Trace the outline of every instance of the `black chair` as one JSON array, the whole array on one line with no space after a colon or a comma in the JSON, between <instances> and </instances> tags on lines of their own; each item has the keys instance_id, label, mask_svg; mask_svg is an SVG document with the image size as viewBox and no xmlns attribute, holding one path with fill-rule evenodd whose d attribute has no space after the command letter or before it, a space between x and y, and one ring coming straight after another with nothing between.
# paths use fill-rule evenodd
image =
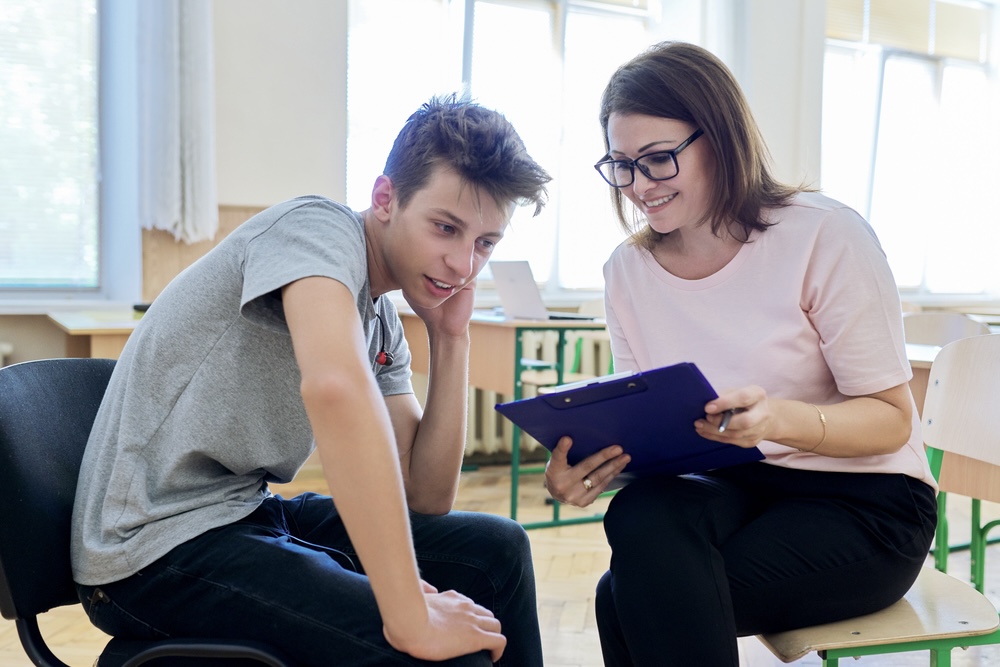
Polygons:
<instances>
[{"instance_id":1,"label":"black chair","mask_svg":"<svg viewBox=\"0 0 1000 667\"><path fill-rule=\"evenodd\" d=\"M70 560L70 524L79 468L86 442L115 363L108 359L49 359L0 368L0 560L0 611L3 617L15 621L22 646L33 663L40 667L68 667L53 654L39 630L37 616L55 607L79 603L72 578ZM243 665L289 667L292 663L273 647L257 642L194 638L147 641L112 638L96 662L99 667L134 667L138 665Z\"/></svg>"}]
</instances>

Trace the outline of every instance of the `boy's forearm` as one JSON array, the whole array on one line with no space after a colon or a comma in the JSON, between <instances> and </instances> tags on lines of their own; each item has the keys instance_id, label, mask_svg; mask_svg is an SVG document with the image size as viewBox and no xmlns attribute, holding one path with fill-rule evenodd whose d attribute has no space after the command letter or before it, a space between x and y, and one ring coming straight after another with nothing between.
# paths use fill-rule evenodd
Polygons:
<instances>
[{"instance_id":1,"label":"boy's forearm","mask_svg":"<svg viewBox=\"0 0 1000 667\"><path fill-rule=\"evenodd\" d=\"M411 508L422 513L441 514L451 510L457 492L458 480L465 448L467 413L469 348L469 335L460 338L438 339L430 337L430 362L427 396L422 417L415 438L409 464L409 499Z\"/></svg>"},{"instance_id":2,"label":"boy's forearm","mask_svg":"<svg viewBox=\"0 0 1000 667\"><path fill-rule=\"evenodd\" d=\"M401 476L387 420L372 409L370 401L361 398L355 401L340 400L327 404L325 409L314 405L311 414L321 412L322 416L313 420L317 449L334 502L371 583L384 623L401 635L410 635L412 628L427 623L427 610L419 582Z\"/></svg>"}]
</instances>

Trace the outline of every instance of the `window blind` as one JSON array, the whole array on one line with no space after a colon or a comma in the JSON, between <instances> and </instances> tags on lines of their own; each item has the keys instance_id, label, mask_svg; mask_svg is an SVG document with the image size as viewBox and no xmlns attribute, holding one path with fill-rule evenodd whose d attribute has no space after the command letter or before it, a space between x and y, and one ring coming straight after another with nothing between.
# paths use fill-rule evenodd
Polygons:
<instances>
[{"instance_id":1,"label":"window blind","mask_svg":"<svg viewBox=\"0 0 1000 667\"><path fill-rule=\"evenodd\" d=\"M990 21L990 7L984 3L970 0L826 0L826 33L828 38L893 47L913 53L949 57L984 63L988 57Z\"/></svg>"},{"instance_id":2,"label":"window blind","mask_svg":"<svg viewBox=\"0 0 1000 667\"><path fill-rule=\"evenodd\" d=\"M98 239L97 154L97 0L36 0L29 3L4 3L0 8L0 206L0 289L37 288L97 288L99 277Z\"/></svg>"}]
</instances>

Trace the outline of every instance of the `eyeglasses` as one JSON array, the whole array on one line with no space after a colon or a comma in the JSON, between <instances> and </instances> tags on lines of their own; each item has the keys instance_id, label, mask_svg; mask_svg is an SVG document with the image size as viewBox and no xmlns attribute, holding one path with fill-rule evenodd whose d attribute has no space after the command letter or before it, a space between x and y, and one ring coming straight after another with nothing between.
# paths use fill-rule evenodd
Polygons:
<instances>
[{"instance_id":1,"label":"eyeglasses","mask_svg":"<svg viewBox=\"0 0 1000 667\"><path fill-rule=\"evenodd\" d=\"M674 149L649 153L632 160L616 160L610 159L610 154L606 156L594 166L607 183L616 188L622 188L631 185L634 181L634 171L636 167L649 179L655 181L664 181L675 177L679 172L676 156L704 133L699 129Z\"/></svg>"}]
</instances>

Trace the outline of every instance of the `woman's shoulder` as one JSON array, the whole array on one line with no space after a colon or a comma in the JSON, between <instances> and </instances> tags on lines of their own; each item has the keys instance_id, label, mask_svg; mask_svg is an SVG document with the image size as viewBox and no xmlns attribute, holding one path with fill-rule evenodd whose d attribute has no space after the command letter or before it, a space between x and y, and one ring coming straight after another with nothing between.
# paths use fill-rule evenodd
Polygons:
<instances>
[{"instance_id":1,"label":"woman's shoulder","mask_svg":"<svg viewBox=\"0 0 1000 667\"><path fill-rule=\"evenodd\" d=\"M870 224L855 210L848 205L819 192L800 192L794 196L786 206L772 210L769 217L772 224L767 230L765 235L775 231L779 235L802 234L812 237L839 238L853 238L859 235L875 237Z\"/></svg>"},{"instance_id":2,"label":"woman's shoulder","mask_svg":"<svg viewBox=\"0 0 1000 667\"><path fill-rule=\"evenodd\" d=\"M772 215L777 221L790 218L798 218L821 221L827 219L852 219L863 220L859 213L848 205L830 197L818 191L803 191L792 196L787 205L776 209L772 209Z\"/></svg>"},{"instance_id":3,"label":"woman's shoulder","mask_svg":"<svg viewBox=\"0 0 1000 667\"><path fill-rule=\"evenodd\" d=\"M644 248L639 244L626 240L619 244L612 252L604 266L604 271L606 275L610 272L620 272L629 270L641 265L644 261L644 257L648 255L649 251Z\"/></svg>"}]
</instances>

